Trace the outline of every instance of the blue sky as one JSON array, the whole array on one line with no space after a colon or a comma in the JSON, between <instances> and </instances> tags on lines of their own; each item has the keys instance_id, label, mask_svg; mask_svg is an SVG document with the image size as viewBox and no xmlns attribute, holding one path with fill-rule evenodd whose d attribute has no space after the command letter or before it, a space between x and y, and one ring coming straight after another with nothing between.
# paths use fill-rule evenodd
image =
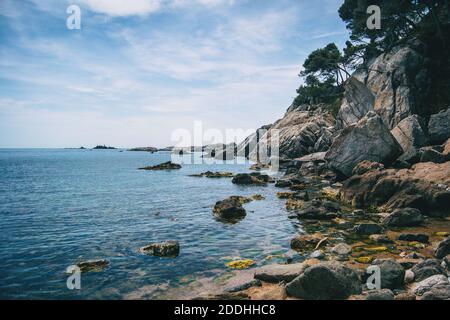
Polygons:
<instances>
[{"instance_id":1,"label":"blue sky","mask_svg":"<svg viewBox=\"0 0 450 320\"><path fill-rule=\"evenodd\" d=\"M298 76L302 63L309 52L330 42L343 46L348 34L336 11L343 1L331 0L308 1L297 0L71 0L0 0L0 147L91 147L97 144L106 144L120 147L173 145L170 134L178 128L193 129L193 121L202 121L204 129L255 129L280 118L295 96L295 91L302 81ZM67 7L71 4L79 5L82 13L81 30L66 29Z\"/></svg>"}]
</instances>

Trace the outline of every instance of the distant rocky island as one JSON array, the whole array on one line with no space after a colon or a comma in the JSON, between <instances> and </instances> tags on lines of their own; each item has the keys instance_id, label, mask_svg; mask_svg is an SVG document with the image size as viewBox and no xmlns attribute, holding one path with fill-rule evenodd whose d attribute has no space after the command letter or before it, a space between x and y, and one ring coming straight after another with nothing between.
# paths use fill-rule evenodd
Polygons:
<instances>
[{"instance_id":1,"label":"distant rocky island","mask_svg":"<svg viewBox=\"0 0 450 320\"><path fill-rule=\"evenodd\" d=\"M117 148L109 146L103 145L98 145L94 147L93 150L113 150L117 149Z\"/></svg>"}]
</instances>

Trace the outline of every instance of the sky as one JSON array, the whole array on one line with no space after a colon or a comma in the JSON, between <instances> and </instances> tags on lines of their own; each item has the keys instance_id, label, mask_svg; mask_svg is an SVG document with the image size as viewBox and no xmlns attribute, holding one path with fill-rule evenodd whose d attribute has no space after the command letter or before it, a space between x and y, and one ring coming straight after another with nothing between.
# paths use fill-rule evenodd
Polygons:
<instances>
[{"instance_id":1,"label":"sky","mask_svg":"<svg viewBox=\"0 0 450 320\"><path fill-rule=\"evenodd\" d=\"M159 147L174 145L173 133L180 129L193 130L194 124L201 122L203 130L213 129L222 132L235 129L248 130L272 123L281 117L291 103L301 82L298 76L305 58L313 50L334 41L341 49L349 35L337 12L342 1L334 0L36 0L0 0L0 148L49 147L92 147L99 144L121 147L154 146ZM67 9L73 3L81 8L81 30L71 30L66 27Z\"/></svg>"}]
</instances>

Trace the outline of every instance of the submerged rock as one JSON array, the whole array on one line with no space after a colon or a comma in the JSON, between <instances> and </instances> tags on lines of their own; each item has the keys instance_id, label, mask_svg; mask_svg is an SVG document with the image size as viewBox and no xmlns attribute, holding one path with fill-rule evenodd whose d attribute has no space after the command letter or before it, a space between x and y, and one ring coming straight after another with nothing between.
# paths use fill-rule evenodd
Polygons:
<instances>
[{"instance_id":1,"label":"submerged rock","mask_svg":"<svg viewBox=\"0 0 450 320\"><path fill-rule=\"evenodd\" d=\"M163 163L154 166L150 166L139 168L139 170L172 170L181 169L181 165L174 163L173 163L170 161Z\"/></svg>"},{"instance_id":2,"label":"submerged rock","mask_svg":"<svg viewBox=\"0 0 450 320\"><path fill-rule=\"evenodd\" d=\"M325 243L327 240L327 238L319 234L313 234L311 235L298 235L294 238L291 241L291 248L295 250L304 250L315 249L319 242Z\"/></svg>"},{"instance_id":3,"label":"submerged rock","mask_svg":"<svg viewBox=\"0 0 450 320\"><path fill-rule=\"evenodd\" d=\"M172 257L174 258L178 256L180 251L180 246L178 242L179 241L175 241L171 240L172 241L168 241L159 243L154 243L140 248L140 251L145 254L160 257Z\"/></svg>"},{"instance_id":4,"label":"submerged rock","mask_svg":"<svg viewBox=\"0 0 450 320\"><path fill-rule=\"evenodd\" d=\"M80 262L76 264L80 269L81 272L98 272L104 270L109 265L109 261L105 259L97 259L95 260L89 260Z\"/></svg>"},{"instance_id":5,"label":"submerged rock","mask_svg":"<svg viewBox=\"0 0 450 320\"><path fill-rule=\"evenodd\" d=\"M203 173L191 175L193 177L199 177L216 178L231 178L234 176L233 173L227 172L214 172L208 171Z\"/></svg>"},{"instance_id":6,"label":"submerged rock","mask_svg":"<svg viewBox=\"0 0 450 320\"><path fill-rule=\"evenodd\" d=\"M348 127L342 131L340 135L336 138L326 155L326 159L330 167L345 176L349 177L357 164L365 160L382 163L388 165L394 162L403 151L401 147L385 125L380 117L373 112L370 112L356 124Z\"/></svg>"},{"instance_id":7,"label":"submerged rock","mask_svg":"<svg viewBox=\"0 0 450 320\"><path fill-rule=\"evenodd\" d=\"M325 262L308 268L300 275L286 285L286 291L288 295L298 298L312 300L345 299L352 295L361 293L361 287L360 280L356 272L342 264L334 262Z\"/></svg>"}]
</instances>

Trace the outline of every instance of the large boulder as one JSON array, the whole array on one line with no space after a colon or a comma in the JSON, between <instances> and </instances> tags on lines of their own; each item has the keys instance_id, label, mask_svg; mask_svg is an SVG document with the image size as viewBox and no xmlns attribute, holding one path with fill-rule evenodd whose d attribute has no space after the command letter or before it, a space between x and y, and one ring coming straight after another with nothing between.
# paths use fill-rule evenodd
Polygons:
<instances>
[{"instance_id":1,"label":"large boulder","mask_svg":"<svg viewBox=\"0 0 450 320\"><path fill-rule=\"evenodd\" d=\"M339 172L345 176L351 176L355 166L362 161L367 160L382 163L386 165L390 164L396 160L403 152L402 148L378 115L373 112L370 112L357 123L346 128L341 133L335 140L325 157L331 168Z\"/></svg>"},{"instance_id":2,"label":"large boulder","mask_svg":"<svg viewBox=\"0 0 450 320\"><path fill-rule=\"evenodd\" d=\"M408 47L394 49L389 53L382 54L373 61L366 70L359 70L347 81L343 102L337 117L337 128L344 128L353 124L361 119L369 111L374 111L379 114L388 128L393 129L400 121L413 114L425 114L424 102L429 86L429 77L424 66L424 58L414 50Z\"/></svg>"},{"instance_id":3,"label":"large boulder","mask_svg":"<svg viewBox=\"0 0 450 320\"><path fill-rule=\"evenodd\" d=\"M415 294L420 296L432 290L434 288L433 287L445 285L446 286L450 285L447 277L443 275L434 275L423 280L414 285L413 290Z\"/></svg>"},{"instance_id":4,"label":"large boulder","mask_svg":"<svg viewBox=\"0 0 450 320\"><path fill-rule=\"evenodd\" d=\"M356 272L342 264L334 262L325 262L308 268L291 282L286 285L286 291L288 295L302 299L315 300L345 299L354 294L361 294L361 281Z\"/></svg>"},{"instance_id":5,"label":"large boulder","mask_svg":"<svg viewBox=\"0 0 450 320\"><path fill-rule=\"evenodd\" d=\"M412 115L402 120L395 128L391 130L392 134L401 146L404 152L400 159L401 160L409 160L417 158L419 149L427 144L428 140L427 136L423 127L423 120L417 115Z\"/></svg>"},{"instance_id":6,"label":"large boulder","mask_svg":"<svg viewBox=\"0 0 450 320\"><path fill-rule=\"evenodd\" d=\"M352 202L356 207L360 208L374 206L384 206L389 209L393 210L399 208L415 208L421 210L425 215L440 216L448 216L450 213L448 209L450 205L450 189L446 189L450 184L450 162L439 164L428 162L415 164L409 169L399 169L373 170L360 175L354 176L343 182L343 186L340 191L342 200Z\"/></svg>"},{"instance_id":7,"label":"large boulder","mask_svg":"<svg viewBox=\"0 0 450 320\"><path fill-rule=\"evenodd\" d=\"M446 141L446 140L450 138L450 108L447 109L431 116L429 121L428 128L430 139L432 143L442 143Z\"/></svg>"}]
</instances>

